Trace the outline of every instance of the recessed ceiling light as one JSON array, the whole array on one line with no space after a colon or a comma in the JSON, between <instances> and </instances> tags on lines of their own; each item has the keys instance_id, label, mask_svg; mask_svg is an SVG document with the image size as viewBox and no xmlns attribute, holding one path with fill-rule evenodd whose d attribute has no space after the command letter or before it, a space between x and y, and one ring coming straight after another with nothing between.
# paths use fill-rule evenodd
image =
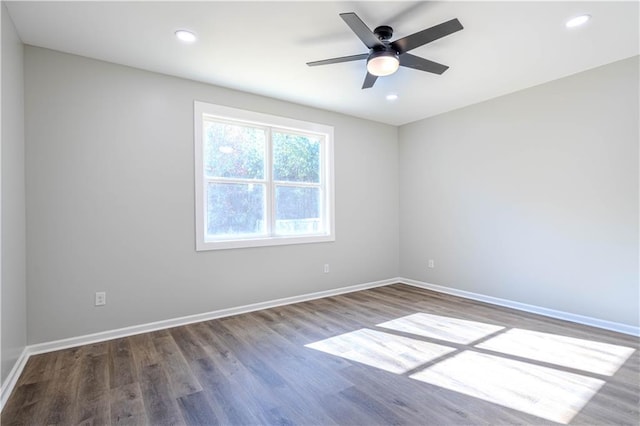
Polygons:
<instances>
[{"instance_id":1,"label":"recessed ceiling light","mask_svg":"<svg viewBox=\"0 0 640 426\"><path fill-rule=\"evenodd\" d=\"M591 16L587 14L585 14L569 19L565 24L567 28L571 28L579 26L584 24L588 21L590 20Z\"/></svg>"},{"instance_id":2,"label":"recessed ceiling light","mask_svg":"<svg viewBox=\"0 0 640 426\"><path fill-rule=\"evenodd\" d=\"M398 95L396 94L390 94L386 95L386 100L390 101L394 101L398 99Z\"/></svg>"},{"instance_id":3,"label":"recessed ceiling light","mask_svg":"<svg viewBox=\"0 0 640 426\"><path fill-rule=\"evenodd\" d=\"M196 41L196 35L192 32L185 30L178 30L175 32L175 36L180 40L186 43L192 43Z\"/></svg>"}]
</instances>

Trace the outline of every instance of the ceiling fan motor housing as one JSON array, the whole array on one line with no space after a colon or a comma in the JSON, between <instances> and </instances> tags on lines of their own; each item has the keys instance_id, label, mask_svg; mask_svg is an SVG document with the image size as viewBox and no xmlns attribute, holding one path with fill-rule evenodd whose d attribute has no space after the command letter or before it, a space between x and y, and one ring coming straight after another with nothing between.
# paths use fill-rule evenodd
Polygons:
<instances>
[{"instance_id":1,"label":"ceiling fan motor housing","mask_svg":"<svg viewBox=\"0 0 640 426\"><path fill-rule=\"evenodd\" d=\"M390 40L393 35L393 28L389 26L386 26L382 25L384 26L379 26L375 28L374 33L378 38L381 41L386 41Z\"/></svg>"}]
</instances>

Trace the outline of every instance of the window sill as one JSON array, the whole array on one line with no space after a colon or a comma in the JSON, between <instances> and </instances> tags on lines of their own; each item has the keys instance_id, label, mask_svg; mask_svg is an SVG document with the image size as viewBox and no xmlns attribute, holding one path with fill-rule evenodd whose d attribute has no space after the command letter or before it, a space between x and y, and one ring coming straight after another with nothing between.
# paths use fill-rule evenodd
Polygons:
<instances>
[{"instance_id":1,"label":"window sill","mask_svg":"<svg viewBox=\"0 0 640 426\"><path fill-rule=\"evenodd\" d=\"M295 237L291 236L258 238L250 239L225 240L215 241L196 241L196 251L204 251L217 250L273 246L318 243L331 242L335 241L335 235L313 235L309 236L301 236Z\"/></svg>"}]
</instances>

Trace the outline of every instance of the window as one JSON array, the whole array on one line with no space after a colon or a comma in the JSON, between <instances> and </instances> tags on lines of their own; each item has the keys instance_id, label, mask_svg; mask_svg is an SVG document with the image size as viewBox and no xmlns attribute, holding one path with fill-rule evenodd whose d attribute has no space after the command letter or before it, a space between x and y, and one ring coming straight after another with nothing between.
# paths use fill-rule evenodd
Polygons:
<instances>
[{"instance_id":1,"label":"window","mask_svg":"<svg viewBox=\"0 0 640 426\"><path fill-rule=\"evenodd\" d=\"M334 241L333 172L333 127L211 104L195 101L195 122L196 250L205 250Z\"/></svg>"}]
</instances>

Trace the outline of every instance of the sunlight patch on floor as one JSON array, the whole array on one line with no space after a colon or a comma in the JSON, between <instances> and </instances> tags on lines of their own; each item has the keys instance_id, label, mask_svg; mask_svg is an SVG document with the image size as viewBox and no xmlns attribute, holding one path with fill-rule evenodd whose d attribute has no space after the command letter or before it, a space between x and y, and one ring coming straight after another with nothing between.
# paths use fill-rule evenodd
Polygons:
<instances>
[{"instance_id":1,"label":"sunlight patch on floor","mask_svg":"<svg viewBox=\"0 0 640 426\"><path fill-rule=\"evenodd\" d=\"M465 351L410 376L415 379L537 416L549 420L566 424L572 419L603 385L604 381L558 370L471 351Z\"/></svg>"},{"instance_id":2,"label":"sunlight patch on floor","mask_svg":"<svg viewBox=\"0 0 640 426\"><path fill-rule=\"evenodd\" d=\"M376 326L426 337L434 338L462 344L469 344L475 341L505 328L506 327L496 325L431 314L421 313L417 313L379 324Z\"/></svg>"},{"instance_id":3,"label":"sunlight patch on floor","mask_svg":"<svg viewBox=\"0 0 640 426\"><path fill-rule=\"evenodd\" d=\"M368 329L361 329L319 341L304 346L358 362L390 372L398 374L404 373L448 353L455 351L454 348L390 334Z\"/></svg>"},{"instance_id":4,"label":"sunlight patch on floor","mask_svg":"<svg viewBox=\"0 0 640 426\"><path fill-rule=\"evenodd\" d=\"M612 376L624 363L634 351L633 348L574 338L559 335L520 329L513 329L475 346L475 347L568 367L603 375Z\"/></svg>"},{"instance_id":5,"label":"sunlight patch on floor","mask_svg":"<svg viewBox=\"0 0 640 426\"><path fill-rule=\"evenodd\" d=\"M410 378L559 423L569 423L601 388L606 381L600 379L506 357L512 356L574 369L603 376L612 376L634 352L634 348L521 329L505 330L503 326L424 313L416 313L379 324L378 327L414 335L415 339L387 332L365 328L306 345L311 348L397 374L410 374ZM469 345L467 350L449 347L446 343ZM420 337L440 340L443 344L424 342ZM497 353L490 354L474 351L472 347ZM483 338L487 340L473 346L473 343Z\"/></svg>"}]
</instances>

